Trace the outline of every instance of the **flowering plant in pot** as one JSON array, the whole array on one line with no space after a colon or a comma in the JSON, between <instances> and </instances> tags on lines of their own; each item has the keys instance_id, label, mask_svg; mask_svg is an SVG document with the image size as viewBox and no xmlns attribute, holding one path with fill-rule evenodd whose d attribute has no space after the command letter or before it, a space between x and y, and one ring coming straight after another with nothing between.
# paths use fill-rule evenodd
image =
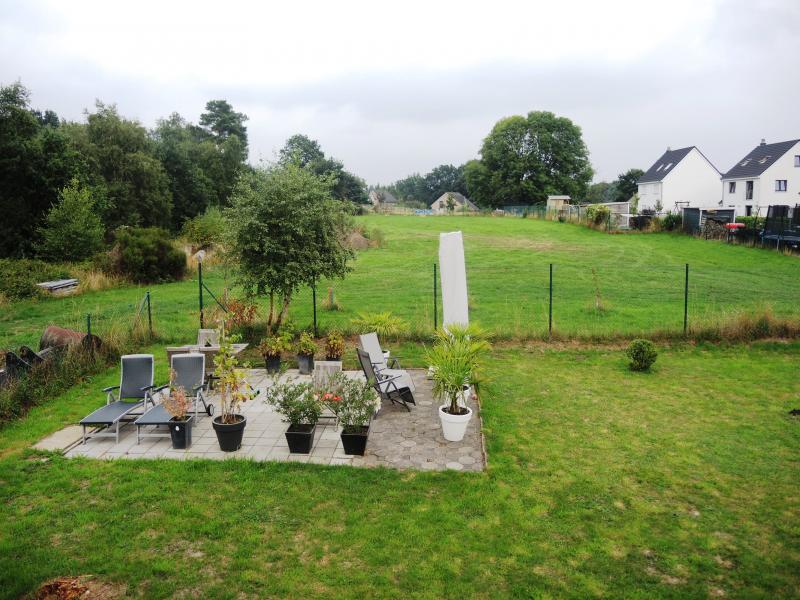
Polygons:
<instances>
[{"instance_id":1,"label":"flowering plant in pot","mask_svg":"<svg viewBox=\"0 0 800 600\"><path fill-rule=\"evenodd\" d=\"M169 428L173 449L185 449L191 446L192 440L192 434L193 416L189 415L192 403L183 387L170 387L169 394L163 403L164 407L171 416Z\"/></svg>"},{"instance_id":2,"label":"flowering plant in pot","mask_svg":"<svg viewBox=\"0 0 800 600\"><path fill-rule=\"evenodd\" d=\"M433 392L435 397L444 402L439 408L439 415L444 437L449 441L459 441L463 439L472 414L472 409L466 406L466 394L468 389L476 389L480 381L480 369L482 359L490 347L481 330L474 326L449 325L447 330L438 331L434 346L426 352L426 357L430 367L429 371L433 381Z\"/></svg>"},{"instance_id":3,"label":"flowering plant in pot","mask_svg":"<svg viewBox=\"0 0 800 600\"><path fill-rule=\"evenodd\" d=\"M340 361L344 352L345 344L342 334L337 330L331 330L325 340L325 355L327 361Z\"/></svg>"},{"instance_id":4,"label":"flowering plant in pot","mask_svg":"<svg viewBox=\"0 0 800 600\"><path fill-rule=\"evenodd\" d=\"M340 434L345 454L363 455L367 443L371 420L375 413L380 407L380 400L373 387L369 382L349 378L342 373L338 373L331 377L328 383L327 391L321 394L321 398L335 414L342 429Z\"/></svg>"},{"instance_id":5,"label":"flowering plant in pot","mask_svg":"<svg viewBox=\"0 0 800 600\"><path fill-rule=\"evenodd\" d=\"M260 343L257 349L265 360L266 369L268 373L276 373L280 370L281 364L281 356L283 351L288 350L289 346L285 337L280 335L275 335L263 339Z\"/></svg>"},{"instance_id":6,"label":"flowering plant in pot","mask_svg":"<svg viewBox=\"0 0 800 600\"><path fill-rule=\"evenodd\" d=\"M242 403L252 399L258 394L246 380L245 371L240 368L230 340L224 334L223 328L220 338L220 348L214 358L215 369L214 374L217 380L217 387L220 399L220 414L213 419L212 425L216 433L221 450L228 452L240 449L247 418L239 412Z\"/></svg>"},{"instance_id":7,"label":"flowering plant in pot","mask_svg":"<svg viewBox=\"0 0 800 600\"><path fill-rule=\"evenodd\" d=\"M320 398L310 383L297 383L293 380L284 380L278 379L266 392L265 401L276 409L290 424L285 435L291 453L310 453L314 443L316 426L322 411L322 406Z\"/></svg>"},{"instance_id":8,"label":"flowering plant in pot","mask_svg":"<svg viewBox=\"0 0 800 600\"><path fill-rule=\"evenodd\" d=\"M312 373L314 366L314 354L316 350L316 345L311 335L307 332L302 332L296 345L297 351L298 366L300 374L306 375Z\"/></svg>"}]
</instances>

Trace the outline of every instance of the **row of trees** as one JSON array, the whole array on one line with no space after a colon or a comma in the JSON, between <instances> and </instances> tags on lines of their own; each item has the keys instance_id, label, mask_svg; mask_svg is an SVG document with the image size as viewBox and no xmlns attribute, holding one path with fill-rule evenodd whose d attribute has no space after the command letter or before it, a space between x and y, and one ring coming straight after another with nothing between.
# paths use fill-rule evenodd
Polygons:
<instances>
[{"instance_id":1,"label":"row of trees","mask_svg":"<svg viewBox=\"0 0 800 600\"><path fill-rule=\"evenodd\" d=\"M446 192L457 192L467 195L468 191L464 175L464 164L457 167L451 164L442 164L424 176L416 173L395 182L385 188L400 200L410 204L418 203L427 207Z\"/></svg>"},{"instance_id":2,"label":"row of trees","mask_svg":"<svg viewBox=\"0 0 800 600\"><path fill-rule=\"evenodd\" d=\"M598 182L590 185L585 198L587 202L595 203L616 202L624 202L630 200L638 191L637 181L644 173L643 169L633 168L625 172L620 174L616 180L612 182Z\"/></svg>"},{"instance_id":3,"label":"row of trees","mask_svg":"<svg viewBox=\"0 0 800 600\"><path fill-rule=\"evenodd\" d=\"M159 227L177 232L187 221L213 207L224 208L240 175L253 171L247 163L248 152L247 115L236 111L226 100L209 100L197 125L187 121L176 112L161 120L150 131L137 121L122 117L115 106L97 102L93 112L86 111L84 122L63 122L54 111L37 111L30 106L30 92L19 82L0 88L0 257L42 256L55 260L74 260L85 258L96 245L97 220L103 238L120 226ZM345 169L341 162L325 156L317 142L298 134L289 139L280 153L281 164L292 164L331 181L333 198L367 203L366 183ZM84 228L92 234L85 244L63 245L60 257L58 239L72 239L73 233ZM89 214L88 222L77 220Z\"/></svg>"}]
</instances>

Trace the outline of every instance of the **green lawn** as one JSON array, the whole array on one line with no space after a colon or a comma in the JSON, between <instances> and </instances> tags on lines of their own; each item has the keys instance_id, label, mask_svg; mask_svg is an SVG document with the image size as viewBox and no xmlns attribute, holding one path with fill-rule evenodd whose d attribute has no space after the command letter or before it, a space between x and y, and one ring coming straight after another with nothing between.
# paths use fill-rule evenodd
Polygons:
<instances>
[{"instance_id":1,"label":"green lawn","mask_svg":"<svg viewBox=\"0 0 800 600\"><path fill-rule=\"evenodd\" d=\"M336 325L346 329L357 312L389 310L407 319L415 330L428 333L433 327L432 270L437 258L439 232L462 229L465 239L472 318L503 335L524 338L541 336L547 331L549 264L554 263L554 325L557 332L570 336L627 335L664 330L683 330L684 264L690 263L689 322L694 328L721 320L739 311L771 308L777 316L796 318L800 315L800 259L776 253L668 234L612 235L569 224L516 218L460 217L371 216L358 218L369 227L383 230L387 246L360 252L354 271L343 281L319 284L319 303L332 285L343 310L336 312L319 311L321 329ZM131 319L146 288L128 287L67 298L15 303L0 310L0 348L35 343L47 323L84 328L86 312L95 315L95 328L101 332L111 324ZM167 341L193 340L197 321L197 280L152 287L155 326ZM311 323L311 294L307 289L299 295L291 311L301 327ZM220 293L224 285L221 271L209 271L206 280L210 288Z\"/></svg>"},{"instance_id":2,"label":"green lawn","mask_svg":"<svg viewBox=\"0 0 800 600\"><path fill-rule=\"evenodd\" d=\"M490 469L483 474L429 473L245 462L96 461L33 453L25 448L46 433L75 420L103 401L97 389L116 380L113 368L0 431L0 597L17 598L50 577L88 573L127 586L129 595L149 597L257 598L270 597L606 597L610 598L697 597L768 598L797 596L800 586L800 422L786 413L800 404L800 343L761 343L748 346L689 346L663 351L652 374L629 373L620 350L594 347L560 349L539 344L498 349L489 365L492 382L482 397ZM419 364L419 346L408 344L397 350Z\"/></svg>"}]
</instances>

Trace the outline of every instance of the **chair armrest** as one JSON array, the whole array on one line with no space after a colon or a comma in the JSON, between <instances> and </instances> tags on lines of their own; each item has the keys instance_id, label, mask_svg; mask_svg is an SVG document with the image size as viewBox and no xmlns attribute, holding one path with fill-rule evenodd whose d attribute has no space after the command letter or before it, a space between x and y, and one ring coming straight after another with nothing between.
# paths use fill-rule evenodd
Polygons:
<instances>
[{"instance_id":1,"label":"chair armrest","mask_svg":"<svg viewBox=\"0 0 800 600\"><path fill-rule=\"evenodd\" d=\"M165 389L169 388L169 384L164 384L154 388L151 393L158 393L164 390Z\"/></svg>"},{"instance_id":2,"label":"chair armrest","mask_svg":"<svg viewBox=\"0 0 800 600\"><path fill-rule=\"evenodd\" d=\"M120 389L120 387L118 384L117 386L113 386L105 388L102 390L104 393L108 393L114 390Z\"/></svg>"}]
</instances>

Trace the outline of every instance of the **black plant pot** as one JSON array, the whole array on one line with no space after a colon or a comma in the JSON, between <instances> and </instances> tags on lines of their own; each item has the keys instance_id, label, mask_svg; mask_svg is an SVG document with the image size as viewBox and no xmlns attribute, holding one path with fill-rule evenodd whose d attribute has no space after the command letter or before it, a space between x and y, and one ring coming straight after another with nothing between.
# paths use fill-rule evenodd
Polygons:
<instances>
[{"instance_id":1,"label":"black plant pot","mask_svg":"<svg viewBox=\"0 0 800 600\"><path fill-rule=\"evenodd\" d=\"M217 436L221 451L230 452L238 450L241 446L244 431L246 424L246 418L242 415L233 415L238 419L236 422L229 424L221 422L221 416L218 416L213 419L212 424Z\"/></svg>"},{"instance_id":2,"label":"black plant pot","mask_svg":"<svg viewBox=\"0 0 800 600\"><path fill-rule=\"evenodd\" d=\"M298 354L297 357L299 373L306 375L311 374L314 368L314 359L313 355L308 355Z\"/></svg>"},{"instance_id":3,"label":"black plant pot","mask_svg":"<svg viewBox=\"0 0 800 600\"><path fill-rule=\"evenodd\" d=\"M169 426L173 449L185 449L190 447L192 443L192 436L193 416L189 416L186 420L177 420L174 418L170 419Z\"/></svg>"},{"instance_id":4,"label":"black plant pot","mask_svg":"<svg viewBox=\"0 0 800 600\"><path fill-rule=\"evenodd\" d=\"M265 357L265 361L266 369L268 373L273 374L280 372L281 362L281 356L275 357Z\"/></svg>"},{"instance_id":5,"label":"black plant pot","mask_svg":"<svg viewBox=\"0 0 800 600\"><path fill-rule=\"evenodd\" d=\"M341 438L345 454L352 455L359 455L363 457L369 434L369 426L360 426L362 427L353 428L353 431L346 432L342 430Z\"/></svg>"},{"instance_id":6,"label":"black plant pot","mask_svg":"<svg viewBox=\"0 0 800 600\"><path fill-rule=\"evenodd\" d=\"M310 453L314 443L316 425L301 424L299 425L290 425L285 434L288 445L291 453L295 453L306 454Z\"/></svg>"}]
</instances>

